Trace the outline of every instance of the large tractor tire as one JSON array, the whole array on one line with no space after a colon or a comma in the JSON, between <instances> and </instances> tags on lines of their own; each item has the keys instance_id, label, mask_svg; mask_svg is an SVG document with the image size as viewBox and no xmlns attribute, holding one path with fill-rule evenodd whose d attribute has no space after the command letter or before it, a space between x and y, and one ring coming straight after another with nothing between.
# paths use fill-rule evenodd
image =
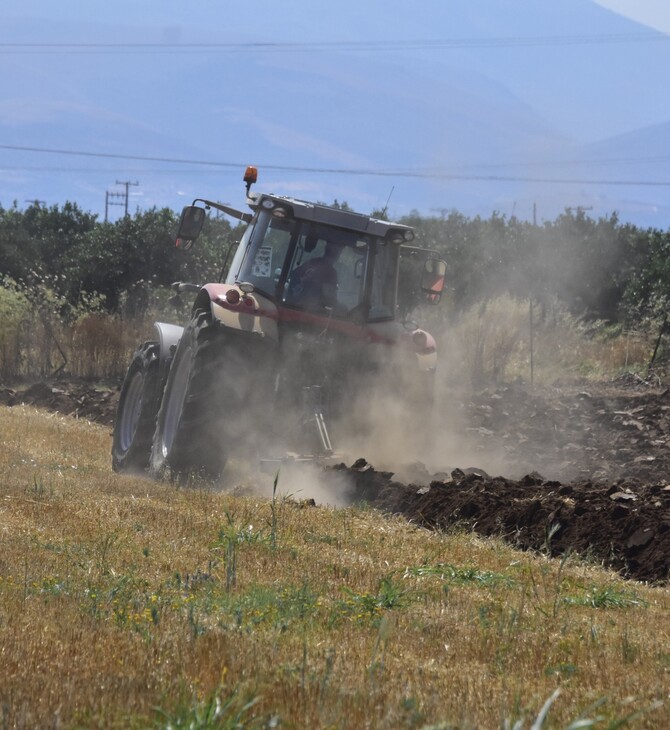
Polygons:
<instances>
[{"instance_id":1,"label":"large tractor tire","mask_svg":"<svg viewBox=\"0 0 670 730\"><path fill-rule=\"evenodd\" d=\"M217 478L223 470L228 457L242 449L244 440L248 433L243 425L254 397L254 372L263 372L262 363L254 353L252 335L228 330L212 320L211 313L199 311L185 329L174 356L159 410L153 442L150 471L156 477L171 476L182 480L190 475L200 475L210 478Z\"/></svg>"},{"instance_id":2,"label":"large tractor tire","mask_svg":"<svg viewBox=\"0 0 670 730\"><path fill-rule=\"evenodd\" d=\"M115 472L146 471L149 466L153 437L160 400L161 386L159 374L159 342L149 341L142 344L135 352L122 386L113 432L112 459L112 466Z\"/></svg>"}]
</instances>

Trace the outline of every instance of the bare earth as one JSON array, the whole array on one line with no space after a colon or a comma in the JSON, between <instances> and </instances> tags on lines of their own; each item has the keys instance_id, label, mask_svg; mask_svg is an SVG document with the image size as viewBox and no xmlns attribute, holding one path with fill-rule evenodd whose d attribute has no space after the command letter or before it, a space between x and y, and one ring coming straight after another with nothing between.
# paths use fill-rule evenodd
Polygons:
<instances>
[{"instance_id":1,"label":"bare earth","mask_svg":"<svg viewBox=\"0 0 670 730\"><path fill-rule=\"evenodd\" d=\"M366 500L378 508L398 512L416 523L439 530L456 524L484 535L499 535L522 549L543 549L556 556L571 551L616 570L628 578L658 583L666 582L670 576L670 390L648 384L633 376L626 376L614 382L538 389L515 385L452 400L450 411L458 414L458 428L467 435L476 455L498 454L499 471L514 478L490 475L475 464L452 464L432 474L421 462L402 466L394 472L376 470L361 457L350 466L341 463L333 469L348 473L354 486L352 500ZM0 405L24 403L111 426L114 420L119 387L102 388L88 383L63 380L18 389L0 388Z\"/></svg>"}]
</instances>

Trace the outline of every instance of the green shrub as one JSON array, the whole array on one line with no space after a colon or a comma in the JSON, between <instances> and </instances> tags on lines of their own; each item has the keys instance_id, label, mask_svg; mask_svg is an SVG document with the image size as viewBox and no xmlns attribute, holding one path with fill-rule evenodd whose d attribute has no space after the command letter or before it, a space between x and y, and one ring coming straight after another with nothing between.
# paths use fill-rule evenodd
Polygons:
<instances>
[{"instance_id":1,"label":"green shrub","mask_svg":"<svg viewBox=\"0 0 670 730\"><path fill-rule=\"evenodd\" d=\"M13 280L5 279L0 286L0 321L2 325L0 329L0 379L4 381L13 378L21 367L21 342L26 336L26 330L30 328L31 307L25 295Z\"/></svg>"}]
</instances>

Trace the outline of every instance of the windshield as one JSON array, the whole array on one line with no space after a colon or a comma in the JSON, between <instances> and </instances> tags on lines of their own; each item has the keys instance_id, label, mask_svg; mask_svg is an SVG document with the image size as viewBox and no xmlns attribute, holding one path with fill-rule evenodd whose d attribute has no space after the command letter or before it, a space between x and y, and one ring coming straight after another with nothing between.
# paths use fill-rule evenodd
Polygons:
<instances>
[{"instance_id":1,"label":"windshield","mask_svg":"<svg viewBox=\"0 0 670 730\"><path fill-rule=\"evenodd\" d=\"M231 266L227 283L250 282L260 292L292 308L341 317L346 317L369 306L369 319L385 319L393 316L395 305L395 288L397 253L396 247L387 247L372 237L362 233L304 220L273 217L265 211L261 211L251 233L245 233Z\"/></svg>"},{"instance_id":2,"label":"windshield","mask_svg":"<svg viewBox=\"0 0 670 730\"><path fill-rule=\"evenodd\" d=\"M259 216L256 222L249 225L242 239L232 262L226 282L231 284L242 282L252 283L256 289L268 296L273 297L292 237L294 221L287 221L269 216L264 210Z\"/></svg>"}]
</instances>

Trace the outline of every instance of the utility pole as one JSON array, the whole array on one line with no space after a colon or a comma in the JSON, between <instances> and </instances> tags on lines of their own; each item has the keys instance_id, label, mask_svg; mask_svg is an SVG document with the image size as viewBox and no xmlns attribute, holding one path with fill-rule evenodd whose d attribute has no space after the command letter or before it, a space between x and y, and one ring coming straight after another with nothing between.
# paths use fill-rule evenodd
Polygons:
<instances>
[{"instance_id":1,"label":"utility pole","mask_svg":"<svg viewBox=\"0 0 670 730\"><path fill-rule=\"evenodd\" d=\"M125 217L129 216L128 215L128 208L129 190L129 186L133 185L138 187L139 183L138 181L133 182L129 181L118 181L117 179L116 184L125 186Z\"/></svg>"},{"instance_id":2,"label":"utility pole","mask_svg":"<svg viewBox=\"0 0 670 730\"><path fill-rule=\"evenodd\" d=\"M533 290L535 282L531 282L529 301L529 339L530 361L530 380L531 388L534 384L534 313L533 300L534 294ZM537 218L537 206L535 202L533 204L533 220L534 234L536 234Z\"/></svg>"},{"instance_id":3,"label":"utility pole","mask_svg":"<svg viewBox=\"0 0 670 730\"><path fill-rule=\"evenodd\" d=\"M43 205L46 205L46 201L38 199L27 199L24 201L39 208Z\"/></svg>"},{"instance_id":4,"label":"utility pole","mask_svg":"<svg viewBox=\"0 0 670 730\"><path fill-rule=\"evenodd\" d=\"M575 210L578 216L586 211L590 211L593 210L593 206L583 206L579 206L571 207L567 207L566 210L568 213L572 214L572 211Z\"/></svg>"},{"instance_id":5,"label":"utility pole","mask_svg":"<svg viewBox=\"0 0 670 730\"><path fill-rule=\"evenodd\" d=\"M108 191L106 191L105 196L105 222L109 221L108 220L108 210L110 205L124 205L124 202L116 202L112 199L117 198L124 198L124 193Z\"/></svg>"},{"instance_id":6,"label":"utility pole","mask_svg":"<svg viewBox=\"0 0 670 730\"><path fill-rule=\"evenodd\" d=\"M128 218L129 196L129 186L135 186L140 185L138 181L133 182L131 181L118 181L117 179L116 184L124 186L125 190L124 192L120 192L106 191L105 210L105 223L108 219L108 209L110 205L124 205L124 216ZM122 202L115 202L115 198L122 199Z\"/></svg>"}]
</instances>

